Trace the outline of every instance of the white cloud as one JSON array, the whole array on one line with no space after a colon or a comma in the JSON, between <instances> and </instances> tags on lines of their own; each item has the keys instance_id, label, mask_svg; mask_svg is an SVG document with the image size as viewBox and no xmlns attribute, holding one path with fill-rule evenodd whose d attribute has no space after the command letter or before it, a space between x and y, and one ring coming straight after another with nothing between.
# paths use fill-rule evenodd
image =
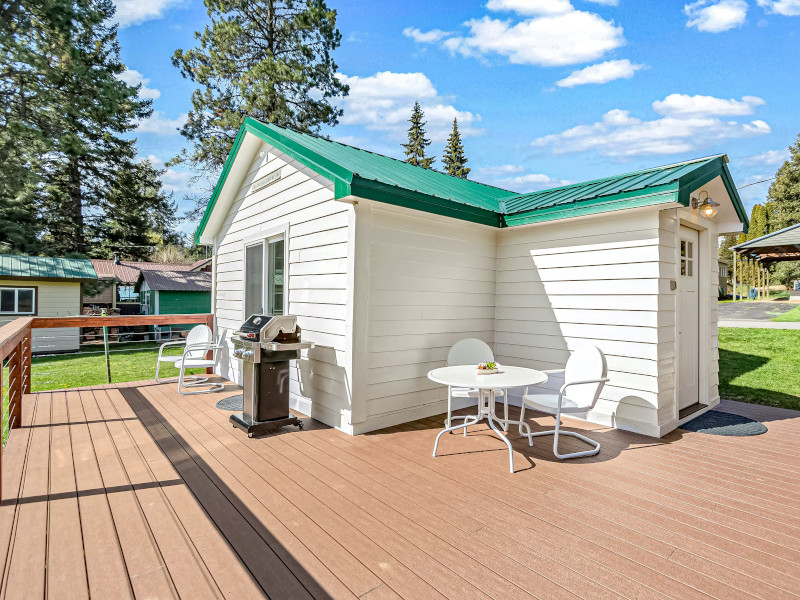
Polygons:
<instances>
[{"instance_id":1,"label":"white cloud","mask_svg":"<svg viewBox=\"0 0 800 600\"><path fill-rule=\"evenodd\" d=\"M627 59L622 60L613 60L589 66L583 69L572 72L569 76L557 82L556 85L560 87L574 87L579 85L592 84L602 84L619 79L628 79L632 77L637 70L641 69L646 65L640 64L633 64Z\"/></svg>"},{"instance_id":2,"label":"white cloud","mask_svg":"<svg viewBox=\"0 0 800 600\"><path fill-rule=\"evenodd\" d=\"M342 125L360 125L369 130L384 132L399 140L404 138L414 101L419 101L425 114L427 135L430 139L437 142L446 140L452 127L452 120L457 117L461 134L467 136L483 133L476 125L481 119L480 115L456 109L451 100L440 95L428 77L422 73L397 73L386 71L368 77L339 75L340 79L350 86L350 94L341 101L344 113L340 120Z\"/></svg>"},{"instance_id":3,"label":"white cloud","mask_svg":"<svg viewBox=\"0 0 800 600\"><path fill-rule=\"evenodd\" d=\"M525 169L520 165L513 165L509 164L505 165L502 165L476 168L473 174L478 181L482 178L495 178L499 176L507 176L512 174L523 173Z\"/></svg>"},{"instance_id":4,"label":"white cloud","mask_svg":"<svg viewBox=\"0 0 800 600\"><path fill-rule=\"evenodd\" d=\"M743 122L722 119L714 113L684 112L676 111L652 120L644 120L631 116L628 110L616 109L606 113L600 121L586 125L580 125L561 132L540 137L532 142L534 147L549 148L553 154L587 151L594 151L602 155L614 157L625 157L650 154L659 155L689 152L718 143L726 139L761 136L771 132L769 125L762 120ZM652 103L654 107L672 107L666 100Z\"/></svg>"},{"instance_id":5,"label":"white cloud","mask_svg":"<svg viewBox=\"0 0 800 600\"><path fill-rule=\"evenodd\" d=\"M493 11L506 11L515 12L522 15L530 15L561 14L575 10L569 0L489 0L486 6L487 9Z\"/></svg>"},{"instance_id":6,"label":"white cloud","mask_svg":"<svg viewBox=\"0 0 800 600\"><path fill-rule=\"evenodd\" d=\"M506 188L521 193L525 193L559 187L572 183L573 181L557 179L541 173L531 173L513 177L498 179L495 182L501 187Z\"/></svg>"},{"instance_id":7,"label":"white cloud","mask_svg":"<svg viewBox=\"0 0 800 600\"><path fill-rule=\"evenodd\" d=\"M183 3L183 0L115 0L116 10L115 18L119 23L122 28L143 23L147 21L162 18L167 10L175 6Z\"/></svg>"},{"instance_id":8,"label":"white cloud","mask_svg":"<svg viewBox=\"0 0 800 600\"><path fill-rule=\"evenodd\" d=\"M716 97L700 95L690 96L686 94L671 94L664 99L653 102L652 106L655 112L664 116L685 118L690 117L719 116L740 116L753 114L755 107L766 104L763 99L753 96L744 96L741 100L716 98Z\"/></svg>"},{"instance_id":9,"label":"white cloud","mask_svg":"<svg viewBox=\"0 0 800 600\"><path fill-rule=\"evenodd\" d=\"M562 66L595 60L625 43L622 27L615 25L613 21L607 21L596 14L575 10L563 14L527 19L515 24L510 21L485 17L468 21L469 35L450 37L443 41L443 46L452 52L473 57L484 57L492 53L507 57L510 62L517 64L530 64L544 66Z\"/></svg>"},{"instance_id":10,"label":"white cloud","mask_svg":"<svg viewBox=\"0 0 800 600\"><path fill-rule=\"evenodd\" d=\"M758 0L758 5L763 8L767 12L787 16L800 16L800 0Z\"/></svg>"},{"instance_id":11,"label":"white cloud","mask_svg":"<svg viewBox=\"0 0 800 600\"><path fill-rule=\"evenodd\" d=\"M589 0L587 1L602 5L611 6L617 6L618 4L618 0Z\"/></svg>"},{"instance_id":12,"label":"white cloud","mask_svg":"<svg viewBox=\"0 0 800 600\"><path fill-rule=\"evenodd\" d=\"M193 191L190 184L193 176L190 172L178 170L171 168L165 168L165 164L163 160L156 156L151 154L145 158L152 164L154 168L164 171L161 178L164 189L168 192L172 192L178 195L186 194Z\"/></svg>"},{"instance_id":13,"label":"white cloud","mask_svg":"<svg viewBox=\"0 0 800 600\"><path fill-rule=\"evenodd\" d=\"M146 99L158 99L162 93L157 89L147 87L151 79L145 77L139 72L135 70L127 69L117 77L130 86L136 86L141 85L139 92L139 97Z\"/></svg>"},{"instance_id":14,"label":"white cloud","mask_svg":"<svg viewBox=\"0 0 800 600\"><path fill-rule=\"evenodd\" d=\"M700 31L715 33L723 32L744 25L749 4L744 0L721 0L710 4L710 0L701 0L684 6L684 13L688 16L687 27L695 27Z\"/></svg>"},{"instance_id":15,"label":"white cloud","mask_svg":"<svg viewBox=\"0 0 800 600\"><path fill-rule=\"evenodd\" d=\"M180 115L175 119L167 119L162 111L154 111L150 117L140 122L136 132L151 133L162 135L178 135L178 130L187 122L188 116L186 113Z\"/></svg>"},{"instance_id":16,"label":"white cloud","mask_svg":"<svg viewBox=\"0 0 800 600\"><path fill-rule=\"evenodd\" d=\"M742 165L775 166L783 164L790 156L789 151L785 149L773 150L766 151L757 155L750 156L743 158L738 162Z\"/></svg>"},{"instance_id":17,"label":"white cloud","mask_svg":"<svg viewBox=\"0 0 800 600\"><path fill-rule=\"evenodd\" d=\"M419 43L435 43L452 34L451 32L440 30L442 29L435 29L425 32L421 31L419 28L411 27L406 27L402 32L404 36L412 38L415 41Z\"/></svg>"}]
</instances>

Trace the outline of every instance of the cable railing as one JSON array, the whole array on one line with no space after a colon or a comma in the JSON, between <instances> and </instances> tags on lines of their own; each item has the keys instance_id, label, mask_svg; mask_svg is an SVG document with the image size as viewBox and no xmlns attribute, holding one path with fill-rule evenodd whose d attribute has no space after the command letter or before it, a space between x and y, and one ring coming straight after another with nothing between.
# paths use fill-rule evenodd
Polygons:
<instances>
[{"instance_id":1,"label":"cable railing","mask_svg":"<svg viewBox=\"0 0 800 600\"><path fill-rule=\"evenodd\" d=\"M153 378L157 352L160 344L182 337L196 324L205 324L214 329L214 319L211 313L170 315L136 315L40 317L19 317L0 327L0 364L2 371L0 382L0 397L2 401L2 450L12 436L13 431L22 425L23 396L32 392L141 380ZM2 453L0 449L0 473L2 468Z\"/></svg>"}]
</instances>

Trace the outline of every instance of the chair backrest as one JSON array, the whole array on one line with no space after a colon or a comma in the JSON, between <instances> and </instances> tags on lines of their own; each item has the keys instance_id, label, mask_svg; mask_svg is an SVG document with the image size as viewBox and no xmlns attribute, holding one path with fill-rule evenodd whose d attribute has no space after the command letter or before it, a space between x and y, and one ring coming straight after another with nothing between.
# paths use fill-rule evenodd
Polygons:
<instances>
[{"instance_id":1,"label":"chair backrest","mask_svg":"<svg viewBox=\"0 0 800 600\"><path fill-rule=\"evenodd\" d=\"M603 379L607 377L607 364L604 354L597 348L587 344L575 350L567 361L565 372L565 384L576 381ZM581 384L568 387L564 395L579 406L589 409L594 407L604 386L604 382Z\"/></svg>"},{"instance_id":2,"label":"chair backrest","mask_svg":"<svg viewBox=\"0 0 800 600\"><path fill-rule=\"evenodd\" d=\"M459 341L451 347L447 359L447 366L472 365L477 365L483 362L494 362L494 356L490 347L484 341L474 338L467 338Z\"/></svg>"},{"instance_id":3,"label":"chair backrest","mask_svg":"<svg viewBox=\"0 0 800 600\"><path fill-rule=\"evenodd\" d=\"M187 346L194 344L210 344L213 340L213 334L211 328L204 324L200 324L192 328L189 332L186 338L186 342ZM189 351L186 358L197 359L201 359L205 357L206 351L198 349Z\"/></svg>"}]
</instances>

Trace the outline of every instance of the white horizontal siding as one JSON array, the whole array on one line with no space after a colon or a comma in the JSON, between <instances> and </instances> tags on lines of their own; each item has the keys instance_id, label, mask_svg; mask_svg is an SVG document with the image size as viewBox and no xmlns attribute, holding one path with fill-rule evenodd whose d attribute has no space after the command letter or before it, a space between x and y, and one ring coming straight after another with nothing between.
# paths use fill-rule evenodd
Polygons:
<instances>
[{"instance_id":1,"label":"white horizontal siding","mask_svg":"<svg viewBox=\"0 0 800 600\"><path fill-rule=\"evenodd\" d=\"M494 338L496 279L496 231L490 228L426 214L371 203L368 230L359 222L358 236L366 235L368 252L364 259L368 277L363 361L366 367L362 389L367 401L359 431L365 431L442 412L446 399L446 389L426 378L429 370L444 365L450 346L460 339L473 336L492 344Z\"/></svg>"},{"instance_id":2,"label":"white horizontal siding","mask_svg":"<svg viewBox=\"0 0 800 600\"><path fill-rule=\"evenodd\" d=\"M674 387L673 375L668 368L674 356L674 315L667 311L675 306L664 274L674 273L674 249L660 245L660 224L657 212L632 212L598 216L593 219L502 230L498 236L495 352L498 362L544 369L562 368L572 351L584 344L596 345L607 355L610 379L595 410L586 417L591 421L607 422L646 433L656 434L659 423L659 407ZM563 382L555 375L544 387L557 390Z\"/></svg>"},{"instance_id":3,"label":"white horizontal siding","mask_svg":"<svg viewBox=\"0 0 800 600\"><path fill-rule=\"evenodd\" d=\"M293 407L337 427L347 427L343 415L349 412L347 335L348 263L348 223L351 206L334 200L332 183L265 144L261 149L265 156L257 156L249 168L217 238L215 310L218 328L227 332L228 338L244 319L243 297L244 281L243 249L245 242L261 233L288 226L289 236L286 245L288 268L285 278L289 313L297 316L304 341L313 341L317 346L304 354L301 360L293 361L290 372L290 399ZM241 382L240 362L231 359L229 351L222 360L221 374ZM280 167L281 179L254 193L252 183Z\"/></svg>"}]
</instances>

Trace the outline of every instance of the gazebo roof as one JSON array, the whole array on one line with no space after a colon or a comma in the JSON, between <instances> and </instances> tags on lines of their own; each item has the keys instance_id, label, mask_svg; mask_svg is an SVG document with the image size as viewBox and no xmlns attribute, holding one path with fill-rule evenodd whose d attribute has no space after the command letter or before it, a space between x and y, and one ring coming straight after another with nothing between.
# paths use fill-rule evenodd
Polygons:
<instances>
[{"instance_id":1,"label":"gazebo roof","mask_svg":"<svg viewBox=\"0 0 800 600\"><path fill-rule=\"evenodd\" d=\"M794 260L800 260L800 222L775 232L747 241L732 247L739 255L757 259L766 263Z\"/></svg>"}]
</instances>

